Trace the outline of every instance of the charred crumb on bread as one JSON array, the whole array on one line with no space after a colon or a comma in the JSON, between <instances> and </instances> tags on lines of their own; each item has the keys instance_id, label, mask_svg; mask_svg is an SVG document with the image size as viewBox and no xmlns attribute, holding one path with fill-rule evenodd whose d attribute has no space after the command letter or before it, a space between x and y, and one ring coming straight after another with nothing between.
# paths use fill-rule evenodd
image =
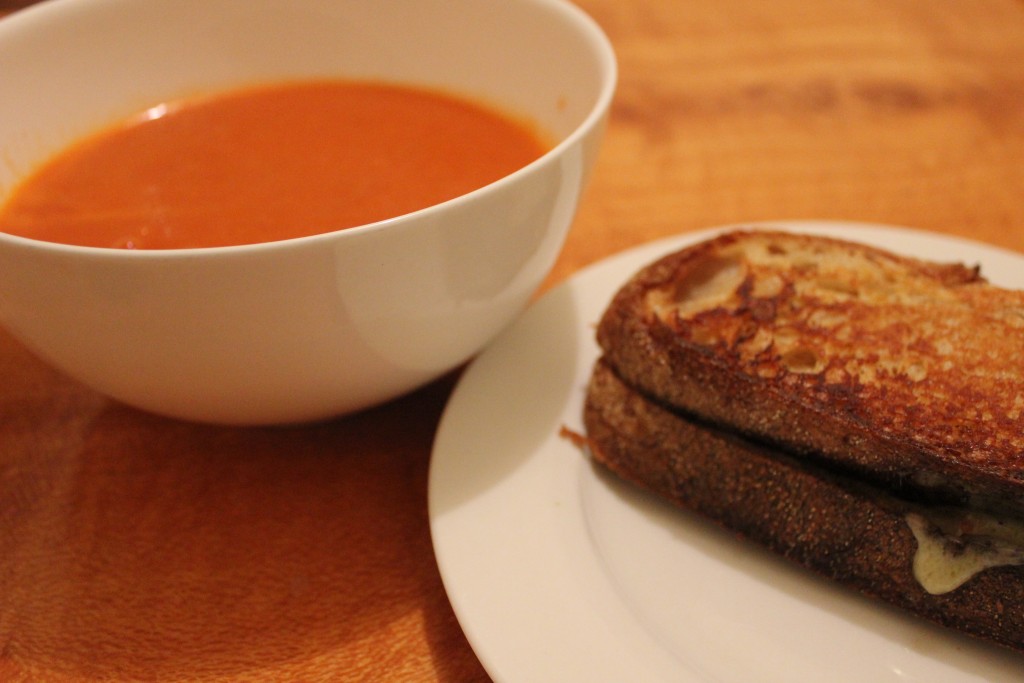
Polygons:
<instances>
[{"instance_id":1,"label":"charred crumb on bread","mask_svg":"<svg viewBox=\"0 0 1024 683\"><path fill-rule=\"evenodd\" d=\"M666 257L638 274L616 297L599 326L598 339L616 370L634 385L668 403L801 453L823 454L895 485L912 486L955 503L975 496L1024 511L1024 364L1015 362L1024 346L1024 294L989 286L976 267L925 262L842 241L789 233L733 232ZM943 485L927 490L913 476L927 465Z\"/></svg>"}]
</instances>

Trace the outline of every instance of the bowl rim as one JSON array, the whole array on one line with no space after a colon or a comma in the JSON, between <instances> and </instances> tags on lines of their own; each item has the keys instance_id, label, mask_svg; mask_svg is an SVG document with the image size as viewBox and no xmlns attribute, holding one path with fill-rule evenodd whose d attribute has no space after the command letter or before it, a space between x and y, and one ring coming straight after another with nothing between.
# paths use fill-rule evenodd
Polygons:
<instances>
[{"instance_id":1,"label":"bowl rim","mask_svg":"<svg viewBox=\"0 0 1024 683\"><path fill-rule=\"evenodd\" d=\"M126 249L68 244L20 236L0 231L0 244L63 255L79 255L114 260L169 260L202 256L232 257L271 250L301 248L325 241L347 239L345 235L365 235L445 211L455 206L473 201L481 195L494 192L543 166L550 165L599 125L609 112L618 82L618 64L612 43L596 20L570 0L517 0L523 2L546 7L563 15L569 24L574 24L593 51L601 81L599 91L586 115L571 131L537 159L490 183L453 198L413 211L366 224L286 239L222 246L161 249ZM0 20L0 31L5 30L14 22L36 19L38 14L55 11L69 4L76 6L82 12L83 0L43 0L43 2L18 10Z\"/></svg>"}]
</instances>

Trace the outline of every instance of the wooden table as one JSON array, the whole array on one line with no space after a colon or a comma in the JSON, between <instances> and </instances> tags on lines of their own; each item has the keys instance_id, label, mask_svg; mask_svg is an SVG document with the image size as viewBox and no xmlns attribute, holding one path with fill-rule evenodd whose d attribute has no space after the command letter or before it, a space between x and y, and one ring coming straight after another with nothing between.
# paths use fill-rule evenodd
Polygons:
<instances>
[{"instance_id":1,"label":"wooden table","mask_svg":"<svg viewBox=\"0 0 1024 683\"><path fill-rule=\"evenodd\" d=\"M116 405L50 370L4 333L0 333L0 681L160 680L175 681L353 680L458 682L488 680L453 615L434 561L426 512L427 476L433 433L455 377L448 378L390 405L328 424L286 429L223 429L172 422ZM847 219L907 225L969 237L1024 252L1024 7L1020 0L693 0L579 0L609 33L620 58L621 81L603 153L575 226L545 289L592 262L649 239L721 224L779 218ZM0 12L26 3L2 2Z\"/></svg>"}]
</instances>

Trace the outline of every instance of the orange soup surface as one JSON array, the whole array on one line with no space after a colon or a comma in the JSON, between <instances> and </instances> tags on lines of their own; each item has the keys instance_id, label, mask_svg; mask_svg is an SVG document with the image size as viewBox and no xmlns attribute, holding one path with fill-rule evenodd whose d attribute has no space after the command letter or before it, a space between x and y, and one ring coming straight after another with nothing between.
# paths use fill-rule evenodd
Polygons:
<instances>
[{"instance_id":1,"label":"orange soup surface","mask_svg":"<svg viewBox=\"0 0 1024 683\"><path fill-rule=\"evenodd\" d=\"M380 83L333 81L274 85L160 105L86 139L57 155L18 185L0 209L0 230L25 237L84 246L144 249L212 247L282 240L357 226L418 210L478 189L532 162L548 149L538 131L519 120L469 100L434 91Z\"/></svg>"}]
</instances>

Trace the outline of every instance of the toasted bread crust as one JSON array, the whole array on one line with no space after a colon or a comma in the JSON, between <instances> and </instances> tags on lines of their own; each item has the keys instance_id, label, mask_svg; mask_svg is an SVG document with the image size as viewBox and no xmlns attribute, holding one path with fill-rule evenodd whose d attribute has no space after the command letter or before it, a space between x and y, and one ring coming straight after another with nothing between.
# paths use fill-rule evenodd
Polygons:
<instances>
[{"instance_id":1,"label":"toasted bread crust","mask_svg":"<svg viewBox=\"0 0 1024 683\"><path fill-rule=\"evenodd\" d=\"M595 366L586 397L584 416L588 447L594 459L624 479L710 519L728 529L834 581L945 626L1024 652L1024 567L999 567L985 570L954 591L935 596L925 591L914 577L912 564L917 542L905 518L912 505L732 435L698 423L665 408L629 387L601 360Z\"/></svg>"},{"instance_id":2,"label":"toasted bread crust","mask_svg":"<svg viewBox=\"0 0 1024 683\"><path fill-rule=\"evenodd\" d=\"M1024 513L1024 293L993 287L973 268L914 260L862 245L822 237L775 232L736 231L669 255L642 270L619 291L600 322L597 339L609 363L629 384L670 405L797 454L822 459L915 496Z\"/></svg>"}]
</instances>

